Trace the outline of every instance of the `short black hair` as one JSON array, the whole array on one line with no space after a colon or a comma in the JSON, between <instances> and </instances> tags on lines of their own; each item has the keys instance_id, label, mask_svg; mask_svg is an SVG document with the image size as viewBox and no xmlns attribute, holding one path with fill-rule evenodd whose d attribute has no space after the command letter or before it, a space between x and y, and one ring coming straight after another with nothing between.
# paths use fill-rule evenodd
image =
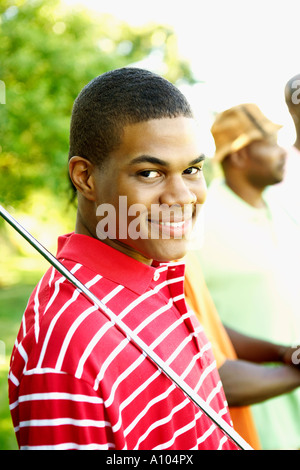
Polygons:
<instances>
[{"instance_id":1,"label":"short black hair","mask_svg":"<svg viewBox=\"0 0 300 470\"><path fill-rule=\"evenodd\" d=\"M133 67L126 67L107 72L95 78L82 89L75 101L72 112L70 131L69 159L73 156L80 156L100 166L109 153L120 145L124 126L153 119L166 118L172 118L180 116L193 117L191 108L187 100L177 87L162 77L150 71Z\"/></svg>"}]
</instances>

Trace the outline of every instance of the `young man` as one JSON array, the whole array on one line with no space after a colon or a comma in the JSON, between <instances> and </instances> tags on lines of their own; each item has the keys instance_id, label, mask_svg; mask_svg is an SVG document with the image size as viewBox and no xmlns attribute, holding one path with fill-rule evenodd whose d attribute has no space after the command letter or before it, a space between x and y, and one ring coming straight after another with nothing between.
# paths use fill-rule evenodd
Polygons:
<instances>
[{"instance_id":1,"label":"young man","mask_svg":"<svg viewBox=\"0 0 300 470\"><path fill-rule=\"evenodd\" d=\"M57 257L105 304L116 314L225 420L231 422L225 397L210 346L200 325L186 307L183 288L184 266L180 263L167 263L183 257L187 249L189 234L195 222L198 208L205 200L206 188L202 172L203 158L194 119L189 106L182 94L169 82L147 71L127 68L109 72L96 78L84 88L77 98L73 108L70 137L69 174L78 196L78 209L75 233L59 237ZM38 284L29 301L13 353L9 379L11 412L20 448L51 449L232 449L237 448L210 419L200 410L95 306L89 302L54 269L50 269Z\"/></svg>"}]
</instances>

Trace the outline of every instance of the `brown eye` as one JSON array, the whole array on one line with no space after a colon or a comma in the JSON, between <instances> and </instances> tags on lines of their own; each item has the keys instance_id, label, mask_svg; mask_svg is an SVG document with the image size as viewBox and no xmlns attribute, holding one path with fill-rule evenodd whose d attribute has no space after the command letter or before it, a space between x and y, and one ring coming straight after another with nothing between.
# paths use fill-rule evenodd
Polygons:
<instances>
[{"instance_id":1,"label":"brown eye","mask_svg":"<svg viewBox=\"0 0 300 470\"><path fill-rule=\"evenodd\" d=\"M184 174L193 175L198 175L202 170L202 168L196 167L190 167L183 171Z\"/></svg>"},{"instance_id":2,"label":"brown eye","mask_svg":"<svg viewBox=\"0 0 300 470\"><path fill-rule=\"evenodd\" d=\"M145 170L140 172L139 171L139 175L145 178L150 179L156 178L160 176L160 173L156 170Z\"/></svg>"}]
</instances>

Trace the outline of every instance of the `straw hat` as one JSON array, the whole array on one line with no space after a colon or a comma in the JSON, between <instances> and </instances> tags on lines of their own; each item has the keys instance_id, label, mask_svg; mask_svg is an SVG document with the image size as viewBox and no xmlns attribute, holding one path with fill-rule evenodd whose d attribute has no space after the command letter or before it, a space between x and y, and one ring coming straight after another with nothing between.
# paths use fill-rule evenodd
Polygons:
<instances>
[{"instance_id":1,"label":"straw hat","mask_svg":"<svg viewBox=\"0 0 300 470\"><path fill-rule=\"evenodd\" d=\"M279 130L282 126L272 122L264 115L256 104L248 103L233 107L217 115L215 122L212 126L211 130L215 143L216 149L214 157L216 161L221 162L225 157L231 153L239 150L255 140L260 140L268 138L277 134Z\"/></svg>"}]
</instances>

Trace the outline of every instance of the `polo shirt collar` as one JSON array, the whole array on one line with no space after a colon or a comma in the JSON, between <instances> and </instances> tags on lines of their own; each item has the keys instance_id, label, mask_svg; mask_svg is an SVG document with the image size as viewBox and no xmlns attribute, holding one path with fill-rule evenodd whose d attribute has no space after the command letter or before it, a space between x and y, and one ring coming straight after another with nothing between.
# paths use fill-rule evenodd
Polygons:
<instances>
[{"instance_id":1,"label":"polo shirt collar","mask_svg":"<svg viewBox=\"0 0 300 470\"><path fill-rule=\"evenodd\" d=\"M140 295L146 292L154 276L156 269L161 264L155 263L156 266L150 266L136 260L95 238L85 235L73 233L69 233L58 238L58 243L57 258L60 260L70 260L79 263L88 268L96 273L133 291Z\"/></svg>"}]
</instances>

